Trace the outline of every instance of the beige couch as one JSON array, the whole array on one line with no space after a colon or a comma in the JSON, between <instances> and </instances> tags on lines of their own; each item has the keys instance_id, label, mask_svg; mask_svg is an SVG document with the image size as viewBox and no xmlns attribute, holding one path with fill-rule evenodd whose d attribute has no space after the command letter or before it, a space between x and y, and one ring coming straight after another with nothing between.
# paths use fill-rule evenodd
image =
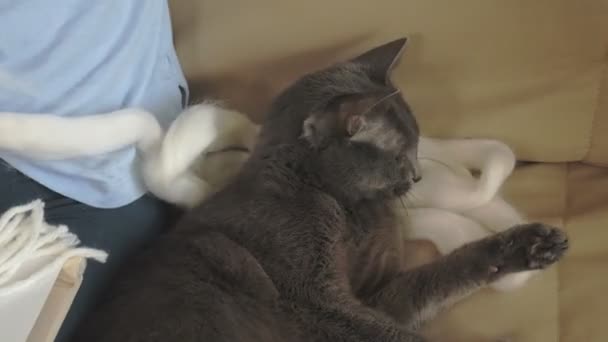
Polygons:
<instances>
[{"instance_id":1,"label":"beige couch","mask_svg":"<svg viewBox=\"0 0 608 342\"><path fill-rule=\"evenodd\" d=\"M506 195L530 217L563 226L571 235L572 247L567 259L533 281L524 289L513 294L480 293L439 318L426 329L440 341L495 341L506 336L517 342L608 342L608 162L608 1L604 0L477 0L336 0L332 1L230 0L185 1L175 0L171 3L178 53L191 87L192 99L196 101L206 96L217 97L260 120L271 97L297 75L353 55L367 47L404 35L410 37L409 46L395 80L403 89L418 117L425 135L444 137L489 137L503 140L512 146L521 160L533 162L518 169L507 186Z\"/></svg>"}]
</instances>

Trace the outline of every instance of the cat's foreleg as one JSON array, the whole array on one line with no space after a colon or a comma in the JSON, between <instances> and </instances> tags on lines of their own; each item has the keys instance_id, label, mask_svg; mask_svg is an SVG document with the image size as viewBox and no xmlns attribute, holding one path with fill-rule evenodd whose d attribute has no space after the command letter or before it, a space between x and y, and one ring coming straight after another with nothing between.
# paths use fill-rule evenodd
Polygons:
<instances>
[{"instance_id":1,"label":"cat's foreleg","mask_svg":"<svg viewBox=\"0 0 608 342\"><path fill-rule=\"evenodd\" d=\"M491 234L485 227L489 228L494 232L500 232L525 222L523 218L505 201L498 197L480 208L470 210L464 214L460 214L436 208L414 208L409 211L408 222L404 227L407 238L427 240L432 241L443 256L466 244L483 238ZM492 283L491 287L500 291L511 291L521 287L539 270L531 270L508 274Z\"/></svg>"},{"instance_id":2,"label":"cat's foreleg","mask_svg":"<svg viewBox=\"0 0 608 342\"><path fill-rule=\"evenodd\" d=\"M473 293L480 288L503 276L511 273L545 268L559 260L569 246L566 235L558 229L538 223L520 225L483 239L465 245L431 263L400 274L365 301L369 305L387 313L408 327L415 328L433 316L440 310Z\"/></svg>"},{"instance_id":3,"label":"cat's foreleg","mask_svg":"<svg viewBox=\"0 0 608 342\"><path fill-rule=\"evenodd\" d=\"M307 286L296 286L291 288L294 290L283 288L283 294L288 293L281 302L284 312L295 320L303 331L307 341L324 342L421 342L425 341L422 337L413 332L406 329L387 314L364 304L354 295L347 284L348 280L342 277L338 271L331 266L313 273L299 272L289 279L298 283L304 282Z\"/></svg>"},{"instance_id":4,"label":"cat's foreleg","mask_svg":"<svg viewBox=\"0 0 608 342\"><path fill-rule=\"evenodd\" d=\"M493 200L478 208L470 209L462 214L481 224L493 232L498 232L503 231L513 226L525 223L526 221L522 215L511 205L499 196L496 196ZM492 283L491 287L500 291L510 291L518 289L525 285L527 281L539 272L538 270L527 271L512 273Z\"/></svg>"}]
</instances>

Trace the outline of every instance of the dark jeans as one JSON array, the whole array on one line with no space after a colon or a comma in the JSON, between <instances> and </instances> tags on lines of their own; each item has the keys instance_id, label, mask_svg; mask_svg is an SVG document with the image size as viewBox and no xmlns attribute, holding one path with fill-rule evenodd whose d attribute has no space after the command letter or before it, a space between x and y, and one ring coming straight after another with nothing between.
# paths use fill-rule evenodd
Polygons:
<instances>
[{"instance_id":1,"label":"dark jeans","mask_svg":"<svg viewBox=\"0 0 608 342\"><path fill-rule=\"evenodd\" d=\"M42 199L45 203L45 216L48 222L55 224L59 223L66 224L73 233L77 234L84 245L105 250L110 254L105 265L92 261L88 263L82 285L55 342L67 342L81 320L94 306L101 293L124 260L145 243L156 236L170 225L175 212L169 206L150 196L146 196L126 206L115 209L102 209L94 208L65 197L52 191L23 175L0 159L0 214L15 205L25 204L35 199Z\"/></svg>"}]
</instances>

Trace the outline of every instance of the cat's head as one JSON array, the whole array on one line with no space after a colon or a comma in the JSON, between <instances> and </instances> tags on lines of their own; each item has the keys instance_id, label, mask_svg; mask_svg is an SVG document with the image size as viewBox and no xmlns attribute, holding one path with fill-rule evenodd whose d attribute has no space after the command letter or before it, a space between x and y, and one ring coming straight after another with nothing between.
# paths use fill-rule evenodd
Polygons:
<instances>
[{"instance_id":1,"label":"cat's head","mask_svg":"<svg viewBox=\"0 0 608 342\"><path fill-rule=\"evenodd\" d=\"M390 74L400 57L406 41L402 38L374 48L355 58L303 77L282 93L274 103L269 121L276 124L272 129L275 143L287 142L292 139L303 141L316 153L316 164L328 186L353 200L393 197L403 195L419 177L417 166L417 152L419 133L417 122L399 90L391 83Z\"/></svg>"}]
</instances>

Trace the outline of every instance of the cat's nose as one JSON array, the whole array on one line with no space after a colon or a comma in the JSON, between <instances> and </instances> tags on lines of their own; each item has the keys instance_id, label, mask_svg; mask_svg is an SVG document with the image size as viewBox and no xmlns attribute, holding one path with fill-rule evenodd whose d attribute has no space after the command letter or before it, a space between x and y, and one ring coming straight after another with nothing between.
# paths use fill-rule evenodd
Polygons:
<instances>
[{"instance_id":1,"label":"cat's nose","mask_svg":"<svg viewBox=\"0 0 608 342\"><path fill-rule=\"evenodd\" d=\"M415 183L417 183L423 178L419 175L415 175L412 179L412 181Z\"/></svg>"}]
</instances>

